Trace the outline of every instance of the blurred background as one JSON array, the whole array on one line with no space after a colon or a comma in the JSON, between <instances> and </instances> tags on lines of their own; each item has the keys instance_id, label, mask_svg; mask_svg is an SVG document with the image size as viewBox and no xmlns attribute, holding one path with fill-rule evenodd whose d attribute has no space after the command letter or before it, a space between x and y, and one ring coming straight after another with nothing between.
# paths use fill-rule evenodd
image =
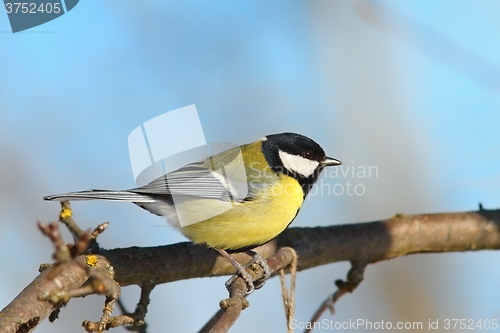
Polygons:
<instances>
[{"instance_id":1,"label":"blurred background","mask_svg":"<svg viewBox=\"0 0 500 333\"><path fill-rule=\"evenodd\" d=\"M0 286L0 308L5 306L36 276L39 263L51 262L52 246L38 231L35 221L56 221L60 204L41 200L46 195L93 188L124 189L135 186L126 143L131 130L155 116L194 103L197 107L207 140L246 144L267 134L291 131L309 136L321 144L329 156L343 160L342 173L322 177L317 192L309 197L293 226L312 226L364 222L404 214L477 210L480 201L486 209L500 207L500 1L388 1L217 1L139 1L135 2L86 0L79 3L71 12L51 22L20 33L11 33L7 14L0 14ZM322 317L340 322L361 319L377 322L424 322L453 318L466 319L500 319L500 274L497 251L415 255L369 266L360 288L338 301L336 316L326 314ZM147 317L150 332L196 332L218 310L218 302L226 296L224 277L182 281L155 287ZM130 204L91 201L74 203L74 219L84 228L93 228L106 220L112 223L99 241L106 248L171 244L186 240L159 218ZM272 279L265 287L249 297L250 305L235 324L233 332L286 332L285 320L278 279ZM336 263L298 273L295 319L307 322L323 299L334 290L334 279L345 278L349 263ZM77 332L83 320L99 320L104 298L94 296L70 301L55 323L43 322L37 332ZM125 303L133 310L140 291L135 286L124 288ZM372 166L377 170L363 176L356 171Z\"/></svg>"}]
</instances>

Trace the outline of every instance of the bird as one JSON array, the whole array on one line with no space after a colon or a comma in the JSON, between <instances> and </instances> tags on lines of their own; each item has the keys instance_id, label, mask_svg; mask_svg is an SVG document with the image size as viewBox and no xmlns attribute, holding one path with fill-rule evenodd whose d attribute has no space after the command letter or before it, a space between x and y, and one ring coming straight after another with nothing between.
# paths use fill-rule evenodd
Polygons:
<instances>
[{"instance_id":1,"label":"bird","mask_svg":"<svg viewBox=\"0 0 500 333\"><path fill-rule=\"evenodd\" d=\"M244 265L237 262L229 253L247 252L276 238L290 225L299 212L307 195L325 167L342 165L341 161L326 156L322 146L304 135L293 133L280 133L265 136L254 142L231 148L209 157L187 165L153 180L147 185L127 190L90 190L45 196L44 200L59 201L90 200L94 199L131 202L152 213L166 218L168 223L196 244L200 244L217 251L235 267L236 273L226 284L227 289L239 275L247 282L246 294L253 292L255 288L252 278L245 269L251 264L256 263L262 266L264 273L263 282L270 276L266 261L258 254L252 251L253 259Z\"/></svg>"}]
</instances>

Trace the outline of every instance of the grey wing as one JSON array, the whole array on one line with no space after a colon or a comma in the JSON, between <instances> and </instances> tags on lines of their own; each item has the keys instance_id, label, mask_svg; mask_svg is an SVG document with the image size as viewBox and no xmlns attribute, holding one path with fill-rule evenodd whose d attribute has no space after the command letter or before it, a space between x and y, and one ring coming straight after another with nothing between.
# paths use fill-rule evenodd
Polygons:
<instances>
[{"instance_id":1,"label":"grey wing","mask_svg":"<svg viewBox=\"0 0 500 333\"><path fill-rule=\"evenodd\" d=\"M206 159L199 162L189 164L175 171L169 173L156 179L144 186L129 190L131 192L146 194L160 195L187 196L211 199L228 200L231 190L221 173L216 170L212 170L206 167Z\"/></svg>"},{"instance_id":2,"label":"grey wing","mask_svg":"<svg viewBox=\"0 0 500 333\"><path fill-rule=\"evenodd\" d=\"M249 181L243 157L240 148L236 147L220 153L212 157L193 163L187 165L154 180L150 183L142 187L130 190L132 192L144 194L182 196L188 196L200 198L215 199L239 202L250 199L266 184L257 178L253 178Z\"/></svg>"}]
</instances>

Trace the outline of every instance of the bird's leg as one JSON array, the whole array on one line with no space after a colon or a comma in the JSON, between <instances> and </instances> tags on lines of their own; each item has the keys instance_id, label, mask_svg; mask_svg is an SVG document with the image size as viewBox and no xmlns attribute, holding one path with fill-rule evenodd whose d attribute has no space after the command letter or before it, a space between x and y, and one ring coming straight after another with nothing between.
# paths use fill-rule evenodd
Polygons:
<instances>
[{"instance_id":1,"label":"bird's leg","mask_svg":"<svg viewBox=\"0 0 500 333\"><path fill-rule=\"evenodd\" d=\"M240 276L246 281L247 285L247 289L245 293L247 295L253 292L254 290L253 279L249 273L245 271L246 267L247 266L244 266L239 263L223 249L217 249L218 252L224 257L234 266L236 270L236 274L231 277L225 284L227 289L229 289L230 285Z\"/></svg>"},{"instance_id":2,"label":"bird's leg","mask_svg":"<svg viewBox=\"0 0 500 333\"><path fill-rule=\"evenodd\" d=\"M261 255L253 251L247 251L247 253L253 255L252 259L244 265L242 265L239 263L223 249L217 249L218 252L224 257L234 266L236 270L236 274L231 277L225 284L228 289L235 279L241 276L245 280L247 284L247 289L244 293L247 295L253 292L257 288L258 289L262 287L267 279L270 275L269 267L266 262ZM255 263L259 264L264 270L264 275L260 284L256 287L254 285L252 276L247 272L246 273L246 268Z\"/></svg>"}]
</instances>

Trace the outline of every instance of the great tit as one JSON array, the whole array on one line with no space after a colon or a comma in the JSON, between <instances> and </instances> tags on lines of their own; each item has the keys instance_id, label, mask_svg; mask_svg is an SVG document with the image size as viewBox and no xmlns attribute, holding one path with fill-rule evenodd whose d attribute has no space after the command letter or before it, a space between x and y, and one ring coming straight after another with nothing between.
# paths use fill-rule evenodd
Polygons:
<instances>
[{"instance_id":1,"label":"great tit","mask_svg":"<svg viewBox=\"0 0 500 333\"><path fill-rule=\"evenodd\" d=\"M226 252L242 252L266 243L275 238L287 228L297 215L306 196L324 168L342 164L339 160L327 157L319 144L307 137L293 133L283 133L266 136L252 143L229 149L213 156L185 166L156 179L144 186L123 191L93 190L46 196L45 200L65 201L99 199L131 202L152 213L165 217L169 223L194 243L201 244L216 250L231 262L237 271L236 275L225 284L229 286L239 274L245 279L248 285L247 294L254 290L253 281L245 269L250 263L257 262L263 266L267 278L269 274L266 262L256 254L252 261L243 266Z\"/></svg>"}]
</instances>

